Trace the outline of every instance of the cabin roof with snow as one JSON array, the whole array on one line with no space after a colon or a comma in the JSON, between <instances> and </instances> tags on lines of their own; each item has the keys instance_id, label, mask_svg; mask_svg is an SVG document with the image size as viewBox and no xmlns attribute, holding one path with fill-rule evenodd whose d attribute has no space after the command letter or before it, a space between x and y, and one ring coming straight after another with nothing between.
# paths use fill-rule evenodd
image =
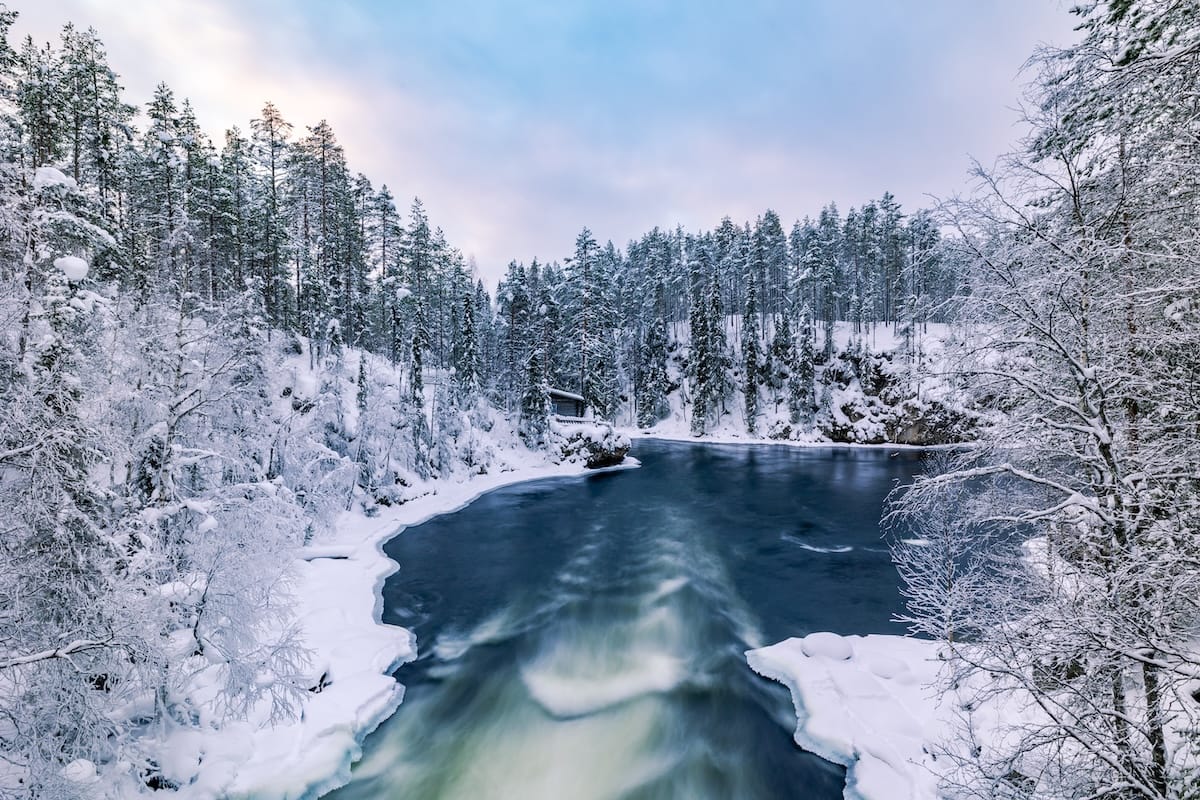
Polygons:
<instances>
[{"instance_id":1,"label":"cabin roof with snow","mask_svg":"<svg viewBox=\"0 0 1200 800\"><path fill-rule=\"evenodd\" d=\"M549 388L548 393L551 399L573 400L581 403L585 402L584 398L580 395L563 390L554 388Z\"/></svg>"}]
</instances>

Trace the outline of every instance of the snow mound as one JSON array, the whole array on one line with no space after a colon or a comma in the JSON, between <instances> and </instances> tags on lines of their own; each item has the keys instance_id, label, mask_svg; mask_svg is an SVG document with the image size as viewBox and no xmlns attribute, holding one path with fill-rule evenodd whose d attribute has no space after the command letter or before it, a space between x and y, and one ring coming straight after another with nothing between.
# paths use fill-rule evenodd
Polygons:
<instances>
[{"instance_id":1,"label":"snow mound","mask_svg":"<svg viewBox=\"0 0 1200 800\"><path fill-rule=\"evenodd\" d=\"M85 759L77 759L66 765L62 770L62 774L64 778L73 783L85 785L95 783L98 779L97 769L95 765L92 761Z\"/></svg>"},{"instance_id":2,"label":"snow mound","mask_svg":"<svg viewBox=\"0 0 1200 800\"><path fill-rule=\"evenodd\" d=\"M801 648L804 655L812 658L821 657L836 660L850 660L853 656L853 649L848 639L833 633L825 632L817 632L808 635L801 640Z\"/></svg>"},{"instance_id":3,"label":"snow mound","mask_svg":"<svg viewBox=\"0 0 1200 800\"><path fill-rule=\"evenodd\" d=\"M72 282L78 282L84 280L87 276L89 269L87 262L83 259L76 256L68 256L59 257L55 259L54 266L59 270Z\"/></svg>"},{"instance_id":4,"label":"snow mound","mask_svg":"<svg viewBox=\"0 0 1200 800\"><path fill-rule=\"evenodd\" d=\"M54 167L42 166L35 170L33 185L34 190L39 190L56 187L65 187L69 192L77 189L77 182Z\"/></svg>"},{"instance_id":5,"label":"snow mound","mask_svg":"<svg viewBox=\"0 0 1200 800\"><path fill-rule=\"evenodd\" d=\"M821 632L747 652L748 664L759 674L789 686L798 717L795 741L806 750L847 767L846 797L867 800L931 800L937 796L938 777L929 753L935 749L930 745L942 732L937 695L931 690L940 668L935 642L897 636L842 636Z\"/></svg>"}]
</instances>

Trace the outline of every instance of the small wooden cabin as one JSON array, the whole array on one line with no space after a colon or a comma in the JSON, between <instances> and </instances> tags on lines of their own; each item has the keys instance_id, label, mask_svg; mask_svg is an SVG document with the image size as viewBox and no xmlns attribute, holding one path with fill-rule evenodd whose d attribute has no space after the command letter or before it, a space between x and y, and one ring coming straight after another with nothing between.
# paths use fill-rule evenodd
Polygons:
<instances>
[{"instance_id":1,"label":"small wooden cabin","mask_svg":"<svg viewBox=\"0 0 1200 800\"><path fill-rule=\"evenodd\" d=\"M580 419L584 417L586 409L585 399L580 395L557 389L550 388L548 392L553 414L559 417Z\"/></svg>"}]
</instances>

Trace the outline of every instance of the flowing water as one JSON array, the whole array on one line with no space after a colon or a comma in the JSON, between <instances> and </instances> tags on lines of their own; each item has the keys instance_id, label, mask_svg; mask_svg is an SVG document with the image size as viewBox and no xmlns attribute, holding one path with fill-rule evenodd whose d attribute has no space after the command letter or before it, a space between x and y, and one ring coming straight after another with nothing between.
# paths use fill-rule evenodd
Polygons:
<instances>
[{"instance_id":1,"label":"flowing water","mask_svg":"<svg viewBox=\"0 0 1200 800\"><path fill-rule=\"evenodd\" d=\"M350 784L330 796L339 800L370 798L505 800L673 800L841 797L845 771L797 748L790 739L796 721L787 690L750 672L743 651L814 630L854 633L901 633L891 618L901 607L897 576L878 530L885 494L920 470L921 454L911 451L677 444L641 440L634 450L642 469L522 484L488 494L460 511L405 530L384 548L401 567L383 586L384 620L414 629L421 656L396 674L409 689L400 710L369 738Z\"/></svg>"}]
</instances>

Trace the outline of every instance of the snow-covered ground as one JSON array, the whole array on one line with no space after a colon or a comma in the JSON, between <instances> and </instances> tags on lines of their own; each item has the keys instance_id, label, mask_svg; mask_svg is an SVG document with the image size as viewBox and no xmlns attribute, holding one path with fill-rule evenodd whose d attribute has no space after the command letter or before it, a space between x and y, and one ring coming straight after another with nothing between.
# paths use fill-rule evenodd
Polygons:
<instances>
[{"instance_id":1,"label":"snow-covered ground","mask_svg":"<svg viewBox=\"0 0 1200 800\"><path fill-rule=\"evenodd\" d=\"M322 684L320 692L310 692L296 721L258 728L251 722L228 725L208 736L192 731L171 740L166 769L182 785L175 796L197 800L220 797L244 797L259 800L292 800L315 797L348 781L351 764L361 755L361 741L400 706L405 689L390 676L395 667L416 657L416 640L407 629L381 623L381 586L398 566L383 554L382 545L404 528L459 509L486 492L523 481L595 473L576 463L545 465L543 454L513 451L511 469L462 481L429 481L429 493L370 518L356 511L340 516L331 534L303 549L293 588L298 603L304 645L311 651L314 684ZM638 466L635 459L627 459L618 469Z\"/></svg>"}]
</instances>

